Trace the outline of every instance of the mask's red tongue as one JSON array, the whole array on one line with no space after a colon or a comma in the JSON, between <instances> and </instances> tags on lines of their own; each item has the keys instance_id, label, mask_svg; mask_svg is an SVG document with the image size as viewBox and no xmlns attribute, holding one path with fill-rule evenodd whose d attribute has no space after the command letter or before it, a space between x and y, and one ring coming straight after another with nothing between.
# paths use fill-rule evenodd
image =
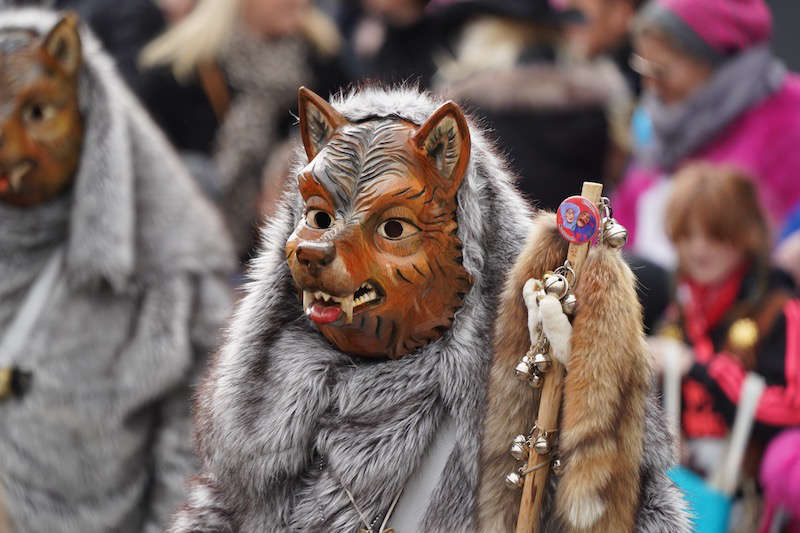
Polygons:
<instances>
[{"instance_id":1,"label":"mask's red tongue","mask_svg":"<svg viewBox=\"0 0 800 533\"><path fill-rule=\"evenodd\" d=\"M317 324L327 324L333 322L338 319L342 311L341 307L338 305L332 305L328 306L317 303L313 303L309 309L309 318Z\"/></svg>"}]
</instances>

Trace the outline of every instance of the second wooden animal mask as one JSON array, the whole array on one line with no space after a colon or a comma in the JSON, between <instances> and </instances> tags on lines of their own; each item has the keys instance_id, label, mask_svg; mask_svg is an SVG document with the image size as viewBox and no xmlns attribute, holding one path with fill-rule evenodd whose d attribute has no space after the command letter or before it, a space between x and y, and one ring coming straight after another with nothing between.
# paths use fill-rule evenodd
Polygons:
<instances>
[{"instance_id":1,"label":"second wooden animal mask","mask_svg":"<svg viewBox=\"0 0 800 533\"><path fill-rule=\"evenodd\" d=\"M27 30L7 30L0 33L0 201L13 205L26 207L40 204L60 194L71 182L79 163L83 134L82 120L78 108L78 80L82 55L76 15L66 15L46 36L39 36Z\"/></svg>"},{"instance_id":2,"label":"second wooden animal mask","mask_svg":"<svg viewBox=\"0 0 800 533\"><path fill-rule=\"evenodd\" d=\"M462 264L461 243L457 235L457 192L465 174L470 154L469 130L463 114L454 102L446 102L421 125L397 118L377 118L351 123L316 94L301 87L299 95L300 128L309 163L299 174L296 181L305 206L305 216L286 243L286 255L293 279L302 295L305 312L326 338L344 352L362 356L399 358L435 340L448 330L472 281Z\"/></svg>"}]
</instances>

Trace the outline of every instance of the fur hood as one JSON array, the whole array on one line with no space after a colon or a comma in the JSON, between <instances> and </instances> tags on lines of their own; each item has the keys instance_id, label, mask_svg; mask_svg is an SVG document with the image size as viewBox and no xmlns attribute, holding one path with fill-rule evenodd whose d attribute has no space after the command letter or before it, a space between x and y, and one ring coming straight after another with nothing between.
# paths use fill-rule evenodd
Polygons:
<instances>
[{"instance_id":1,"label":"fur hood","mask_svg":"<svg viewBox=\"0 0 800 533\"><path fill-rule=\"evenodd\" d=\"M264 247L253 266L247 294L238 309L227 342L214 364L198 404L198 443L204 470L184 511L177 518L173 531L209 531L216 520L237 531L288 529L352 531L360 522L343 489L348 488L370 519L383 513L422 457L446 411L456 420L458 441L424 519L425 531L474 531L474 496L477 488L479 437L489 359L493 311L503 276L520 249L530 225L530 211L512 187L510 175L478 128L471 126L471 159L458 195L458 235L463 245L463 265L475 281L450 329L442 338L397 361L378 361L354 358L335 349L309 324L303 314L284 255L285 242L302 216L302 204L295 188L288 192L278 215L264 231ZM352 122L374 117L399 117L421 125L443 102L413 89L389 90L370 88L333 99L332 105ZM316 449L323 457L325 471L318 475ZM457 507L463 512L442 514L443 509Z\"/></svg>"},{"instance_id":2,"label":"fur hood","mask_svg":"<svg viewBox=\"0 0 800 533\"><path fill-rule=\"evenodd\" d=\"M69 280L76 285L94 285L103 281L120 292L132 283L141 284L178 272L231 271L233 267L231 246L220 217L206 200L166 139L120 79L111 60L86 26L81 26L81 38L83 61L79 83L79 105L85 124L83 151L75 180L70 218L70 233L66 262ZM0 30L15 28L32 30L41 35L49 31L60 19L56 12L30 8L17 10L0 10Z\"/></svg>"}]
</instances>

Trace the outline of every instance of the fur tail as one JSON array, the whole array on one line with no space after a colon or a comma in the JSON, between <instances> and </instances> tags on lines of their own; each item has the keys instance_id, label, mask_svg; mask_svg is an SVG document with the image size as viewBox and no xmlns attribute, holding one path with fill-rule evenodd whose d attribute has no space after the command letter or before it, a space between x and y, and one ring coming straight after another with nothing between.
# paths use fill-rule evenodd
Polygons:
<instances>
[{"instance_id":1,"label":"fur tail","mask_svg":"<svg viewBox=\"0 0 800 533\"><path fill-rule=\"evenodd\" d=\"M478 499L478 530L482 532L503 532L514 531L520 502L520 492L505 489L504 478L513 468L515 463L508 451L514 435L528 431L535 421L538 408L538 393L515 378L513 370L520 357L531 347L527 326L527 311L522 292L525 283L530 277L541 278L546 271L555 269L565 261L568 243L558 235L554 215L546 213L537 216L532 230L522 251L508 275L501 298L495 325L493 359L489 378L487 414L485 420L481 451L481 478Z\"/></svg>"},{"instance_id":2,"label":"fur tail","mask_svg":"<svg viewBox=\"0 0 800 533\"><path fill-rule=\"evenodd\" d=\"M208 476L199 476L190 480L187 501L175 515L166 533L234 533L239 530L232 522L230 513L224 508L218 491L212 479Z\"/></svg>"},{"instance_id":3,"label":"fur tail","mask_svg":"<svg viewBox=\"0 0 800 533\"><path fill-rule=\"evenodd\" d=\"M584 266L576 291L578 307L573 325L572 350L565 383L559 446L564 472L558 484L556 508L564 523L574 532L630 532L634 529L640 489L640 470L643 452L645 410L652 370L642 331L642 312L635 290L635 278L617 251L602 246L592 249Z\"/></svg>"}]
</instances>

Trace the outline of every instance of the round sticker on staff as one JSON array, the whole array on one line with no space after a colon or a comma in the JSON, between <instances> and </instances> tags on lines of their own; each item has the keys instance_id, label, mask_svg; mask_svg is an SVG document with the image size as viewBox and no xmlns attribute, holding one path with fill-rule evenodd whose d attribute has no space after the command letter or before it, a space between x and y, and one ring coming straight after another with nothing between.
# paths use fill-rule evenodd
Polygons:
<instances>
[{"instance_id":1,"label":"round sticker on staff","mask_svg":"<svg viewBox=\"0 0 800 533\"><path fill-rule=\"evenodd\" d=\"M600 217L599 212L595 205L582 196L572 196L563 201L560 205L557 212L557 223L559 231L564 238L570 242L576 244L582 244L588 242L594 237L598 230Z\"/></svg>"}]
</instances>

